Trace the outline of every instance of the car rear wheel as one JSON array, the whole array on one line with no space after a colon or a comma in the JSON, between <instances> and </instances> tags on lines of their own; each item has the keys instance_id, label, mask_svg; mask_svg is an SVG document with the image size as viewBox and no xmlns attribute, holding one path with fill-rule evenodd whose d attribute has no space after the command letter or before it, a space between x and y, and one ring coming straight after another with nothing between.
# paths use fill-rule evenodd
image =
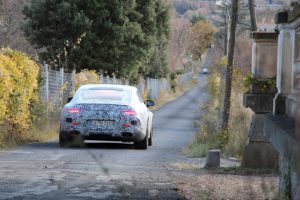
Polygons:
<instances>
[{"instance_id":1,"label":"car rear wheel","mask_svg":"<svg viewBox=\"0 0 300 200\"><path fill-rule=\"evenodd\" d=\"M62 137L62 134L59 134L59 143L60 147L64 147L68 146L68 142L67 137L66 139L63 135Z\"/></svg>"},{"instance_id":2,"label":"car rear wheel","mask_svg":"<svg viewBox=\"0 0 300 200\"><path fill-rule=\"evenodd\" d=\"M148 146L148 130L146 136L141 142L134 142L134 147L137 149L141 149L146 150Z\"/></svg>"},{"instance_id":3,"label":"car rear wheel","mask_svg":"<svg viewBox=\"0 0 300 200\"><path fill-rule=\"evenodd\" d=\"M153 134L153 130L152 128L149 139L148 140L148 145L151 146L152 146L152 140Z\"/></svg>"},{"instance_id":4,"label":"car rear wheel","mask_svg":"<svg viewBox=\"0 0 300 200\"><path fill-rule=\"evenodd\" d=\"M61 147L84 147L85 145L83 140L81 136L79 135L74 136L70 139L65 136L64 137L61 133L59 136L59 143Z\"/></svg>"},{"instance_id":5,"label":"car rear wheel","mask_svg":"<svg viewBox=\"0 0 300 200\"><path fill-rule=\"evenodd\" d=\"M85 145L83 138L82 139L81 135L78 135L74 136L70 142L70 146L73 147L84 147Z\"/></svg>"}]
</instances>

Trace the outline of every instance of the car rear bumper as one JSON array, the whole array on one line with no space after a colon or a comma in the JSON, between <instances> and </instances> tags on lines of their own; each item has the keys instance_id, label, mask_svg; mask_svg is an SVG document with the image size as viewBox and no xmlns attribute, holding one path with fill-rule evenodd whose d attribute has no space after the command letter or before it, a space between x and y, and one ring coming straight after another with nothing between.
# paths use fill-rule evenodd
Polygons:
<instances>
[{"instance_id":1,"label":"car rear bumper","mask_svg":"<svg viewBox=\"0 0 300 200\"><path fill-rule=\"evenodd\" d=\"M140 127L136 127L132 130L134 131L125 131L117 135L115 135L107 133L96 132L82 133L81 132L77 130L67 131L62 131L61 130L60 135L68 140L70 140L77 136L81 136L83 140L94 140L109 141L113 141L132 142L139 142L143 140L146 136Z\"/></svg>"}]
</instances>

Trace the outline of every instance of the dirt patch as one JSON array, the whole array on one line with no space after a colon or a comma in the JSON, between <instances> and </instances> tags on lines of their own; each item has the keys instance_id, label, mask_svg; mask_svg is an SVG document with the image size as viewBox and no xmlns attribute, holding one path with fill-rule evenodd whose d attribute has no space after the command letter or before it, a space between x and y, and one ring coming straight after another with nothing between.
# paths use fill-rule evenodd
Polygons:
<instances>
[{"instance_id":1,"label":"dirt patch","mask_svg":"<svg viewBox=\"0 0 300 200\"><path fill-rule=\"evenodd\" d=\"M241 170L237 173L230 171L230 173L225 173L223 170L221 174L216 171L212 172L205 170L198 170L188 171L182 170L174 175L178 181L180 180L177 185L180 192L184 196L188 199L194 200L205 199L215 199L213 200L223 199L276 199L278 192L279 177L275 174L250 174L241 172Z\"/></svg>"}]
</instances>

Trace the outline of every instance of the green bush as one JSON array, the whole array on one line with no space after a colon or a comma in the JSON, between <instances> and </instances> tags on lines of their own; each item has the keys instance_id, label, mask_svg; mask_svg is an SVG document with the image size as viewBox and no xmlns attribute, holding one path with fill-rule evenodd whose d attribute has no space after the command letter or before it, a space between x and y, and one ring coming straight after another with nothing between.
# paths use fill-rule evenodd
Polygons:
<instances>
[{"instance_id":1,"label":"green bush","mask_svg":"<svg viewBox=\"0 0 300 200\"><path fill-rule=\"evenodd\" d=\"M171 90L175 93L176 92L177 82L176 81L177 77L177 73L176 72L172 72L170 75L171 83Z\"/></svg>"}]
</instances>

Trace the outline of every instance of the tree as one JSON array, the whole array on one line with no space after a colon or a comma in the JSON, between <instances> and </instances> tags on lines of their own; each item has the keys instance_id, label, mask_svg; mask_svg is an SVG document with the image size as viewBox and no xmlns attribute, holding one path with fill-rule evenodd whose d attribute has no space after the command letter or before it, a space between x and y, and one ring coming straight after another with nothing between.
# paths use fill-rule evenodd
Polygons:
<instances>
[{"instance_id":1,"label":"tree","mask_svg":"<svg viewBox=\"0 0 300 200\"><path fill-rule=\"evenodd\" d=\"M193 25L200 21L206 21L206 17L201 14L197 14L199 15L192 15L190 19L190 21Z\"/></svg>"},{"instance_id":2,"label":"tree","mask_svg":"<svg viewBox=\"0 0 300 200\"><path fill-rule=\"evenodd\" d=\"M229 33L228 35L229 28L231 21L231 19L230 14L231 16L232 3L228 0L217 1L217 9L218 7L217 14L218 18L212 20L215 26L219 28L219 30L215 35L216 42L222 49L223 47L224 55L227 56L228 46L228 39ZM239 29L238 33L242 33L244 29L248 29L250 28L249 23L247 18L249 15L248 5L247 5L245 0L240 0L238 4L239 14L238 12L237 28Z\"/></svg>"},{"instance_id":3,"label":"tree","mask_svg":"<svg viewBox=\"0 0 300 200\"><path fill-rule=\"evenodd\" d=\"M228 53L226 70L225 87L225 92L222 117L221 129L223 133L227 131L228 131L229 117L231 100L232 80L233 67L234 55L235 37L237 24L238 22L238 13L239 11L238 6L239 0L232 0L231 5L232 5L231 14L230 33L229 40Z\"/></svg>"},{"instance_id":4,"label":"tree","mask_svg":"<svg viewBox=\"0 0 300 200\"><path fill-rule=\"evenodd\" d=\"M168 7L159 0L92 0L88 1L78 0L31 0L29 5L23 10L27 20L25 27L25 33L28 40L43 52L39 53L43 60L58 67L63 67L66 69L95 69L109 75L115 74L118 77L128 78L132 81L136 81L141 73L144 76L149 74L150 69L155 68L150 60L155 59L155 49L158 49L159 54L164 54L165 49L157 48L169 38L168 32L169 26L168 11ZM162 67L167 68L165 62Z\"/></svg>"},{"instance_id":5,"label":"tree","mask_svg":"<svg viewBox=\"0 0 300 200\"><path fill-rule=\"evenodd\" d=\"M143 17L140 21L144 30L146 30L148 39L150 45L151 51L151 56L148 65L151 66L147 68L140 74L153 78L159 78L166 77L168 70L168 48L170 36L170 17L169 8L160 2L162 1L144 0L137 0L139 7L138 9L140 13L143 13Z\"/></svg>"},{"instance_id":6,"label":"tree","mask_svg":"<svg viewBox=\"0 0 300 200\"><path fill-rule=\"evenodd\" d=\"M193 55L193 59L201 59L201 57L205 52L211 43L213 39L213 36L216 31L216 29L208 22L204 21L200 21L190 27L189 34L189 50L192 54Z\"/></svg>"},{"instance_id":7,"label":"tree","mask_svg":"<svg viewBox=\"0 0 300 200\"><path fill-rule=\"evenodd\" d=\"M172 29L171 39L169 47L169 55L170 67L174 70L179 67L187 68L186 67L186 61L185 59L187 55L188 41L188 31L191 25L189 20L187 18L176 16L173 13L174 17L173 16L171 20L171 31Z\"/></svg>"},{"instance_id":8,"label":"tree","mask_svg":"<svg viewBox=\"0 0 300 200\"><path fill-rule=\"evenodd\" d=\"M178 13L181 15L182 15L187 11L192 8L191 7L191 6L189 2L185 1L181 1L175 0L177 1L173 1L173 4L176 11Z\"/></svg>"},{"instance_id":9,"label":"tree","mask_svg":"<svg viewBox=\"0 0 300 200\"><path fill-rule=\"evenodd\" d=\"M249 11L250 17L251 26L250 30L252 31L256 31L257 29L256 17L255 10L255 0L248 0Z\"/></svg>"},{"instance_id":10,"label":"tree","mask_svg":"<svg viewBox=\"0 0 300 200\"><path fill-rule=\"evenodd\" d=\"M25 0L18 0L18 2L17 2L13 0L0 0L0 46L3 47L9 47L21 51L25 52L34 56L36 52L34 50L24 37L23 32L21 28L24 21L23 20L22 10L24 6Z\"/></svg>"}]
</instances>

